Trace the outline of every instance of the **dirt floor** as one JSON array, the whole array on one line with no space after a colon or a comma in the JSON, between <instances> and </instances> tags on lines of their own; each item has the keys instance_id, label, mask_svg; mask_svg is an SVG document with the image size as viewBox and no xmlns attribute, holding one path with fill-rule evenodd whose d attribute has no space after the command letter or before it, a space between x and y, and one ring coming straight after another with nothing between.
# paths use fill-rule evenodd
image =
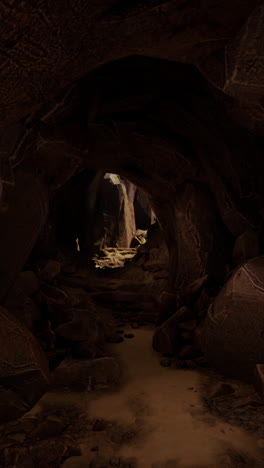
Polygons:
<instances>
[{"instance_id":1,"label":"dirt floor","mask_svg":"<svg viewBox=\"0 0 264 468\"><path fill-rule=\"evenodd\" d=\"M123 380L120 387L110 391L103 389L95 392L75 393L66 391L46 394L28 416L41 413L46 414L56 411L63 411L72 417L72 427L68 430L79 444L81 456L73 456L64 462L63 468L101 468L115 466L131 468L185 468L264 467L264 442L263 409L252 389L238 382L233 382L236 394L221 396L210 398L211 388L221 377L207 371L177 369L160 366L161 357L153 351L151 345L153 329L149 326L136 329L124 328L125 333L134 335L120 343L108 345L108 353L116 357L123 369ZM246 413L246 420L241 419L241 407ZM234 397L239 404L234 412ZM250 406L253 400L257 403Z\"/></svg>"}]
</instances>

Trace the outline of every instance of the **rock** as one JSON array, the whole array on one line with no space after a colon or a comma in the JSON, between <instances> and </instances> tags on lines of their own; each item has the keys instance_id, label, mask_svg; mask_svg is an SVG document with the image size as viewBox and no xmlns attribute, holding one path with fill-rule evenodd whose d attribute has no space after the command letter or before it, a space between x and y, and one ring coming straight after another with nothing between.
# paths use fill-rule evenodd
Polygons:
<instances>
[{"instance_id":1,"label":"rock","mask_svg":"<svg viewBox=\"0 0 264 468\"><path fill-rule=\"evenodd\" d=\"M84 390L88 388L93 388L99 385L109 386L119 382L121 374L119 366L113 357L105 357L89 360L86 359L80 360L69 359L62 362L55 370L52 375L52 382L54 387L67 387L73 390Z\"/></svg>"},{"instance_id":2,"label":"rock","mask_svg":"<svg viewBox=\"0 0 264 468\"><path fill-rule=\"evenodd\" d=\"M155 351L166 354L174 354L178 352L180 348L180 336L176 328L171 328L162 326L157 328L156 327L153 337L152 342L152 346Z\"/></svg>"},{"instance_id":3,"label":"rock","mask_svg":"<svg viewBox=\"0 0 264 468\"><path fill-rule=\"evenodd\" d=\"M184 329L181 333L181 338L186 342L191 342L193 339L193 332L191 331L184 331Z\"/></svg>"},{"instance_id":4,"label":"rock","mask_svg":"<svg viewBox=\"0 0 264 468\"><path fill-rule=\"evenodd\" d=\"M197 364L196 364L195 360L192 360L188 359L184 361L185 365L185 367L189 369L193 369L197 368Z\"/></svg>"},{"instance_id":5,"label":"rock","mask_svg":"<svg viewBox=\"0 0 264 468\"><path fill-rule=\"evenodd\" d=\"M134 338L135 335L131 333L126 333L125 332L124 337L129 339Z\"/></svg>"},{"instance_id":6,"label":"rock","mask_svg":"<svg viewBox=\"0 0 264 468\"><path fill-rule=\"evenodd\" d=\"M255 368L254 380L254 384L255 388L260 395L261 396L264 398L264 364L257 364Z\"/></svg>"},{"instance_id":7,"label":"rock","mask_svg":"<svg viewBox=\"0 0 264 468\"><path fill-rule=\"evenodd\" d=\"M106 425L105 421L101 420L96 420L94 424L93 425L92 430L96 432L104 431L106 429Z\"/></svg>"},{"instance_id":8,"label":"rock","mask_svg":"<svg viewBox=\"0 0 264 468\"><path fill-rule=\"evenodd\" d=\"M28 331L26 327L8 312L5 308L0 307L0 421L7 421L21 416L33 406L43 394L47 387L49 382L49 372L47 360L34 336Z\"/></svg>"},{"instance_id":9,"label":"rock","mask_svg":"<svg viewBox=\"0 0 264 468\"><path fill-rule=\"evenodd\" d=\"M103 345L104 341L104 333L103 326L96 317L94 313L89 310L85 309L72 309L72 321L61 324L55 329L55 334L70 342L75 342L88 341L92 344L99 347Z\"/></svg>"},{"instance_id":10,"label":"rock","mask_svg":"<svg viewBox=\"0 0 264 468\"><path fill-rule=\"evenodd\" d=\"M233 394L235 391L234 387L230 384L223 382L218 382L210 392L209 398L212 399L228 395Z\"/></svg>"},{"instance_id":11,"label":"rock","mask_svg":"<svg viewBox=\"0 0 264 468\"><path fill-rule=\"evenodd\" d=\"M179 328L186 330L187 330L191 331L195 329L197 325L197 321L195 320L190 320L188 321L179 323Z\"/></svg>"},{"instance_id":12,"label":"rock","mask_svg":"<svg viewBox=\"0 0 264 468\"><path fill-rule=\"evenodd\" d=\"M248 261L241 266L236 270L210 306L204 323L200 332L200 341L203 353L210 364L225 374L234 377L240 378L252 383L254 378L255 365L264 362L263 332L264 328L264 311L263 307L264 297L264 255Z\"/></svg>"},{"instance_id":13,"label":"rock","mask_svg":"<svg viewBox=\"0 0 264 468\"><path fill-rule=\"evenodd\" d=\"M236 239L233 251L233 256L232 254L233 260L235 265L239 265L247 260L251 258L257 257L259 254L259 232L248 229Z\"/></svg>"},{"instance_id":14,"label":"rock","mask_svg":"<svg viewBox=\"0 0 264 468\"><path fill-rule=\"evenodd\" d=\"M195 358L195 363L196 361L197 366L204 367L208 367L208 363L204 356L200 356L200 357Z\"/></svg>"},{"instance_id":15,"label":"rock","mask_svg":"<svg viewBox=\"0 0 264 468\"><path fill-rule=\"evenodd\" d=\"M89 468L90 466L91 458L88 456L83 456L85 455L81 456L72 456L69 458L65 460L61 466L61 468Z\"/></svg>"},{"instance_id":16,"label":"rock","mask_svg":"<svg viewBox=\"0 0 264 468\"><path fill-rule=\"evenodd\" d=\"M54 439L50 439L38 442L33 445L30 451L30 454L34 462L33 466L37 466L40 468L46 468L49 466L59 465L64 457L67 455L67 444L63 441L58 440Z\"/></svg>"},{"instance_id":17,"label":"rock","mask_svg":"<svg viewBox=\"0 0 264 468\"><path fill-rule=\"evenodd\" d=\"M52 415L48 415L46 419L39 424L35 430L31 433L31 437L35 439L44 439L53 438L58 436L62 434L66 427L66 423L59 418L55 416Z\"/></svg>"},{"instance_id":18,"label":"rock","mask_svg":"<svg viewBox=\"0 0 264 468\"><path fill-rule=\"evenodd\" d=\"M41 320L41 311L37 305L29 296L25 294L23 290L15 286L13 286L10 290L5 300L4 305L17 319L24 323L25 326L33 333L35 333L36 325L39 320Z\"/></svg>"},{"instance_id":19,"label":"rock","mask_svg":"<svg viewBox=\"0 0 264 468\"><path fill-rule=\"evenodd\" d=\"M180 336L179 332L177 328L180 322L183 322L194 318L192 311L186 307L182 307L159 327L155 331L153 337L152 345L154 350L163 353L174 354L178 352L180 348Z\"/></svg>"},{"instance_id":20,"label":"rock","mask_svg":"<svg viewBox=\"0 0 264 468\"><path fill-rule=\"evenodd\" d=\"M43 283L41 286L41 290L42 294L45 298L47 301L47 303L56 304L60 304L65 305L70 303L68 295L62 290L50 284Z\"/></svg>"},{"instance_id":21,"label":"rock","mask_svg":"<svg viewBox=\"0 0 264 468\"><path fill-rule=\"evenodd\" d=\"M75 358L93 358L98 357L101 353L100 349L93 343L89 341L84 341L82 342L77 342L72 344L72 356Z\"/></svg>"},{"instance_id":22,"label":"rock","mask_svg":"<svg viewBox=\"0 0 264 468\"><path fill-rule=\"evenodd\" d=\"M33 295L38 291L40 287L40 283L36 275L33 271L27 270L29 271L24 271L19 274L14 284L14 287L22 290L24 294L31 297Z\"/></svg>"},{"instance_id":23,"label":"rock","mask_svg":"<svg viewBox=\"0 0 264 468\"><path fill-rule=\"evenodd\" d=\"M187 345L182 348L178 354L178 357L181 359L192 359L196 357L197 356L197 352L195 348L193 346L189 345Z\"/></svg>"},{"instance_id":24,"label":"rock","mask_svg":"<svg viewBox=\"0 0 264 468\"><path fill-rule=\"evenodd\" d=\"M61 267L62 269L61 263L58 262L53 260L49 260L46 264L41 270L39 274L39 278L43 281L51 282L52 281L61 273Z\"/></svg>"},{"instance_id":25,"label":"rock","mask_svg":"<svg viewBox=\"0 0 264 468\"><path fill-rule=\"evenodd\" d=\"M163 367L170 367L171 365L171 360L169 359L164 359L160 361L160 365Z\"/></svg>"},{"instance_id":26,"label":"rock","mask_svg":"<svg viewBox=\"0 0 264 468\"><path fill-rule=\"evenodd\" d=\"M17 171L15 175L14 186L9 195L7 211L0 213L0 225L6 227L0 231L0 256L1 260L0 271L0 301L4 297L13 283L19 272L23 267L34 245L45 222L48 211L48 192L46 187L33 175Z\"/></svg>"},{"instance_id":27,"label":"rock","mask_svg":"<svg viewBox=\"0 0 264 468\"><path fill-rule=\"evenodd\" d=\"M124 341L124 339L120 334L114 333L113 334L106 336L106 342L111 343L119 343Z\"/></svg>"}]
</instances>

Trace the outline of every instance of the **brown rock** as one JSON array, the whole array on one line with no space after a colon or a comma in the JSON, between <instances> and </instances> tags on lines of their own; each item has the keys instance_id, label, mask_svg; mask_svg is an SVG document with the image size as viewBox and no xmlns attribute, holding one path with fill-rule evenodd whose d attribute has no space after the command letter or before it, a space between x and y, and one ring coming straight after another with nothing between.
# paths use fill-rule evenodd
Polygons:
<instances>
[{"instance_id":1,"label":"brown rock","mask_svg":"<svg viewBox=\"0 0 264 468\"><path fill-rule=\"evenodd\" d=\"M15 317L25 324L28 329L33 333L35 332L35 328L36 324L41 318L41 311L37 305L29 296L24 293L24 291L16 286L13 286L10 290L6 298L4 305Z\"/></svg>"},{"instance_id":2,"label":"brown rock","mask_svg":"<svg viewBox=\"0 0 264 468\"><path fill-rule=\"evenodd\" d=\"M155 350L159 352L164 353L170 354L170 353L174 354L178 352L180 348L180 337L179 333L178 328L179 323L190 320L194 318L193 312L186 307L181 307L173 316L163 323L163 325L157 328L154 333L152 345Z\"/></svg>"},{"instance_id":3,"label":"brown rock","mask_svg":"<svg viewBox=\"0 0 264 468\"><path fill-rule=\"evenodd\" d=\"M34 462L34 466L38 466L40 468L46 468L49 466L54 466L54 464L58 465L61 461L67 454L67 444L61 441L54 439L48 439L50 440L41 441L34 444L31 449L30 453L32 458Z\"/></svg>"},{"instance_id":4,"label":"brown rock","mask_svg":"<svg viewBox=\"0 0 264 468\"><path fill-rule=\"evenodd\" d=\"M62 465L61 464L61 468L86 468L90 467L91 458L88 456L71 456L71 457L64 461Z\"/></svg>"},{"instance_id":5,"label":"brown rock","mask_svg":"<svg viewBox=\"0 0 264 468\"><path fill-rule=\"evenodd\" d=\"M70 342L79 342L84 341L88 342L92 345L100 347L104 344L104 331L103 326L100 321L96 318L95 314L89 310L85 309L72 309L72 321L61 324L55 331L56 335L61 337Z\"/></svg>"},{"instance_id":6,"label":"brown rock","mask_svg":"<svg viewBox=\"0 0 264 468\"><path fill-rule=\"evenodd\" d=\"M6 227L0 231L0 244L1 248L0 255L1 259L0 272L0 299L2 299L11 286L17 275L22 268L35 243L47 216L48 206L47 192L46 188L37 178L30 174L20 172L16 174L14 187L10 194L8 202L8 209L5 213L0 213L0 225Z\"/></svg>"},{"instance_id":7,"label":"brown rock","mask_svg":"<svg viewBox=\"0 0 264 468\"><path fill-rule=\"evenodd\" d=\"M34 294L38 291L40 287L40 283L37 277L33 271L27 270L29 271L24 271L19 274L14 284L14 287L22 290L24 294L28 296L32 296Z\"/></svg>"},{"instance_id":8,"label":"brown rock","mask_svg":"<svg viewBox=\"0 0 264 468\"><path fill-rule=\"evenodd\" d=\"M39 276L42 281L46 281L50 282L56 278L61 272L61 263L58 262L53 260L49 260L46 264L41 270L39 274Z\"/></svg>"},{"instance_id":9,"label":"brown rock","mask_svg":"<svg viewBox=\"0 0 264 468\"><path fill-rule=\"evenodd\" d=\"M257 257L259 254L259 233L255 231L249 229L242 234L236 239L233 251L233 260L236 266L251 258Z\"/></svg>"},{"instance_id":10,"label":"brown rock","mask_svg":"<svg viewBox=\"0 0 264 468\"><path fill-rule=\"evenodd\" d=\"M66 423L59 418L55 416L51 415L49 415L45 420L41 422L35 430L31 433L31 437L35 439L45 439L52 438L58 436L63 432L66 427Z\"/></svg>"},{"instance_id":11,"label":"brown rock","mask_svg":"<svg viewBox=\"0 0 264 468\"><path fill-rule=\"evenodd\" d=\"M210 306L204 323L200 331L200 343L205 356L209 363L214 366L222 372L231 376L241 378L253 383L255 365L264 361L263 331L264 329L264 311L263 307L264 299L264 255L248 261L236 270Z\"/></svg>"},{"instance_id":12,"label":"brown rock","mask_svg":"<svg viewBox=\"0 0 264 468\"><path fill-rule=\"evenodd\" d=\"M197 325L197 321L195 320L192 320L188 321L179 323L179 328L184 329L182 330L187 330L191 331L195 329Z\"/></svg>"},{"instance_id":13,"label":"brown rock","mask_svg":"<svg viewBox=\"0 0 264 468\"><path fill-rule=\"evenodd\" d=\"M55 387L68 387L74 390L80 390L91 389L99 385L108 386L112 384L118 383L121 375L119 366L113 358L107 357L88 360L85 359L81 360L66 360L60 364L58 368L53 373L52 382Z\"/></svg>"},{"instance_id":14,"label":"brown rock","mask_svg":"<svg viewBox=\"0 0 264 468\"><path fill-rule=\"evenodd\" d=\"M0 308L0 346L1 350L0 355L0 420L4 421L15 418L20 416L30 409L35 404L45 391L49 382L49 373L47 360L40 347L37 341L24 325L3 308Z\"/></svg>"},{"instance_id":15,"label":"brown rock","mask_svg":"<svg viewBox=\"0 0 264 468\"><path fill-rule=\"evenodd\" d=\"M196 357L197 355L196 349L193 346L189 345L188 346L184 346L179 353L178 356L181 359L192 359Z\"/></svg>"},{"instance_id":16,"label":"brown rock","mask_svg":"<svg viewBox=\"0 0 264 468\"><path fill-rule=\"evenodd\" d=\"M84 341L82 342L78 342L73 344L72 347L72 354L74 358L92 358L99 357L98 354L100 355L101 351L100 350L95 344L90 342L91 341Z\"/></svg>"},{"instance_id":17,"label":"brown rock","mask_svg":"<svg viewBox=\"0 0 264 468\"><path fill-rule=\"evenodd\" d=\"M234 387L230 384L222 382L220 382L215 385L215 386L211 391L209 397L211 399L212 399L228 395L233 394L235 391Z\"/></svg>"}]
</instances>

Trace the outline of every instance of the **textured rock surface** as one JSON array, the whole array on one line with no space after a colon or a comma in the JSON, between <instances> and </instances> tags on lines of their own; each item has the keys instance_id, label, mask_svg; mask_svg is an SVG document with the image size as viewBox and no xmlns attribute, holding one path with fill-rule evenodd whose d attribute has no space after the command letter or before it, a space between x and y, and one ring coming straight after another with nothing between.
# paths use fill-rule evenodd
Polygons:
<instances>
[{"instance_id":1,"label":"textured rock surface","mask_svg":"<svg viewBox=\"0 0 264 468\"><path fill-rule=\"evenodd\" d=\"M264 348L263 344L264 316L263 308L264 292L264 257L263 256L250 260L239 267L225 285L209 308L208 314L205 321L201 343L207 359L213 365L225 373L242 378L253 379L253 376L256 364L264 362Z\"/></svg>"},{"instance_id":2,"label":"textured rock surface","mask_svg":"<svg viewBox=\"0 0 264 468\"><path fill-rule=\"evenodd\" d=\"M0 345L1 349L0 366L0 417L1 421L6 420L13 419L20 416L31 408L38 400L46 390L49 380L49 374L47 361L37 341L25 327L6 310L0 307Z\"/></svg>"},{"instance_id":3,"label":"textured rock surface","mask_svg":"<svg viewBox=\"0 0 264 468\"><path fill-rule=\"evenodd\" d=\"M76 360L64 360L54 372L52 378L52 384L56 387L67 387L73 390L86 390L90 391L95 387L100 387L100 385L108 387L119 382L120 376L120 369L115 359L108 357L101 358L87 360L89 359Z\"/></svg>"},{"instance_id":4,"label":"textured rock surface","mask_svg":"<svg viewBox=\"0 0 264 468\"><path fill-rule=\"evenodd\" d=\"M10 190L8 201L8 210L4 213L0 213L0 222L1 226L5 226L5 229L1 229L0 234L0 300L5 295L17 275L22 268L36 241L47 216L48 210L48 202L46 189L41 182L30 174L20 173L15 176L15 185Z\"/></svg>"}]
</instances>

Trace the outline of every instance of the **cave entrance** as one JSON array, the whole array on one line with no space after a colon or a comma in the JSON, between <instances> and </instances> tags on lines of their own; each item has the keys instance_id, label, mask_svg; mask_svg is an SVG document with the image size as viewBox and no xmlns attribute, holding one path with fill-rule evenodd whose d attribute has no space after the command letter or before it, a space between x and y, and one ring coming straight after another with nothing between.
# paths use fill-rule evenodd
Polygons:
<instances>
[{"instance_id":1,"label":"cave entrance","mask_svg":"<svg viewBox=\"0 0 264 468\"><path fill-rule=\"evenodd\" d=\"M151 206L149 198L147 194L127 179L115 173L102 171L91 173L84 171L75 176L61 191L55 201L53 215L56 226L57 244L67 250L77 250L82 258L86 258L90 265L100 269L110 269L122 267L135 256L140 246L146 243L149 228L157 221Z\"/></svg>"},{"instance_id":2,"label":"cave entrance","mask_svg":"<svg viewBox=\"0 0 264 468\"><path fill-rule=\"evenodd\" d=\"M122 267L135 256L140 246L146 243L148 230L151 225L155 223L156 219L150 204L147 194L126 179L117 174L107 172L97 180L97 187L95 191L93 183L88 187L86 210L87 220L89 220L90 230L92 259L96 268L104 269L107 268L118 268Z\"/></svg>"}]
</instances>

